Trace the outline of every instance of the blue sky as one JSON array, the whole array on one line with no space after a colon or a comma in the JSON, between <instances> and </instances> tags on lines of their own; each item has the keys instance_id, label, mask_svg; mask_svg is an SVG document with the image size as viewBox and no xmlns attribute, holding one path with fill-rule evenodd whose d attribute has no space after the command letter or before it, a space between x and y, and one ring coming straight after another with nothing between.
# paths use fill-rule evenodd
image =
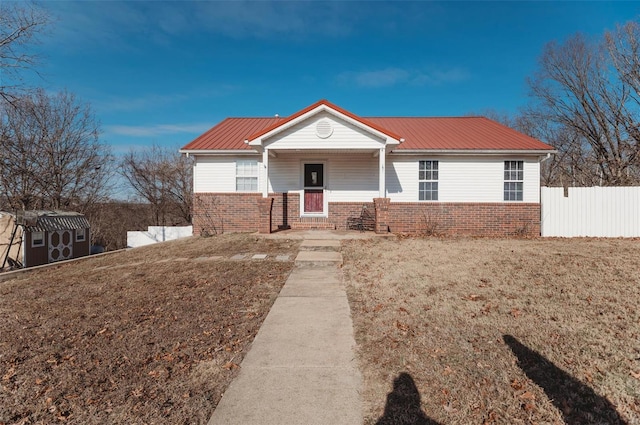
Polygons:
<instances>
[{"instance_id":1,"label":"blue sky","mask_svg":"<svg viewBox=\"0 0 640 425\"><path fill-rule=\"evenodd\" d=\"M640 3L634 2L273 2L228 1L224 2L94 1L71 2L51 1L42 4L56 19L38 47L43 56L39 76L27 76L27 81L53 92L65 88L91 104L102 125L102 138L118 153L154 144L179 148L227 116L286 116L323 98L362 116L456 116L492 110L511 114L527 102L526 78L535 72L537 60L546 42L560 41L579 31L595 38L619 24L640 17Z\"/></svg>"}]
</instances>

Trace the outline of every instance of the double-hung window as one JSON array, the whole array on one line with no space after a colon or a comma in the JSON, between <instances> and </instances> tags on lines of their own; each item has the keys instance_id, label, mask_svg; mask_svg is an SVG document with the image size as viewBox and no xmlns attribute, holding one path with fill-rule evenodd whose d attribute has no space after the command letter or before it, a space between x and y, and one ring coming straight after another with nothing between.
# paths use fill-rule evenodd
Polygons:
<instances>
[{"instance_id":1,"label":"double-hung window","mask_svg":"<svg viewBox=\"0 0 640 425\"><path fill-rule=\"evenodd\" d=\"M523 161L504 161L504 201L523 201Z\"/></svg>"},{"instance_id":2,"label":"double-hung window","mask_svg":"<svg viewBox=\"0 0 640 425\"><path fill-rule=\"evenodd\" d=\"M428 160L419 161L419 200L434 201L438 200L438 161Z\"/></svg>"},{"instance_id":3,"label":"double-hung window","mask_svg":"<svg viewBox=\"0 0 640 425\"><path fill-rule=\"evenodd\" d=\"M242 192L247 191L258 191L258 164L257 160L238 160L236 163L236 191Z\"/></svg>"}]
</instances>

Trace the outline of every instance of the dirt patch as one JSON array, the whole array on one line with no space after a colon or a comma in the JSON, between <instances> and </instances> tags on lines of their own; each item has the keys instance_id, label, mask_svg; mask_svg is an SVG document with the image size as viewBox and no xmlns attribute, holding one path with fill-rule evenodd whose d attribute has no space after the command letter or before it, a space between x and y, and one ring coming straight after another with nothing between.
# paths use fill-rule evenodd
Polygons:
<instances>
[{"instance_id":1,"label":"dirt patch","mask_svg":"<svg viewBox=\"0 0 640 425\"><path fill-rule=\"evenodd\" d=\"M236 374L243 357L292 268L298 242L258 238L248 235L225 235L209 238L194 238L161 244L38 271L0 284L0 424L55 423L99 424L108 423L164 423L181 424L206 423L226 388ZM269 254L265 260L251 260L252 254ZM275 261L275 255L289 255L291 261ZM231 260L235 254L244 254L244 260Z\"/></svg>"},{"instance_id":2,"label":"dirt patch","mask_svg":"<svg viewBox=\"0 0 640 425\"><path fill-rule=\"evenodd\" d=\"M426 239L352 241L343 245L344 269L364 379L365 424L410 423L476 424L557 423L579 424L600 423L640 424L640 245L637 240L567 239L511 240L475 239Z\"/></svg>"}]
</instances>

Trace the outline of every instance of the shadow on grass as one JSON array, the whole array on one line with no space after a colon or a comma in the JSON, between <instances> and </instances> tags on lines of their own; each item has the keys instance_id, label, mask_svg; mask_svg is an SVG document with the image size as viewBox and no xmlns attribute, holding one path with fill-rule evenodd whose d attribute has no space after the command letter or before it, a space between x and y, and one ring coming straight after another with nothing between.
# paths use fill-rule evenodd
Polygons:
<instances>
[{"instance_id":1,"label":"shadow on grass","mask_svg":"<svg viewBox=\"0 0 640 425\"><path fill-rule=\"evenodd\" d=\"M421 396L411 375L403 371L394 379L392 392L388 394L383 416L378 419L375 425L441 425L436 421L431 419L421 410L420 403Z\"/></svg>"},{"instance_id":2,"label":"shadow on grass","mask_svg":"<svg viewBox=\"0 0 640 425\"><path fill-rule=\"evenodd\" d=\"M549 399L561 412L567 425L598 424L626 424L610 402L605 398L599 395L592 389L556 366L543 356L519 342L516 338L510 335L504 335L503 339L518 359L518 365L531 380L543 389Z\"/></svg>"}]
</instances>

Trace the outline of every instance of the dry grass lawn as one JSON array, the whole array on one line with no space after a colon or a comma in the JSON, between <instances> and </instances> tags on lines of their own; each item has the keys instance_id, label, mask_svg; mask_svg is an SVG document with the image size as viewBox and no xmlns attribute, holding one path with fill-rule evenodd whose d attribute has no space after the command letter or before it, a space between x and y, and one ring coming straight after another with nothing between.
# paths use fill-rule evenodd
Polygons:
<instances>
[{"instance_id":1,"label":"dry grass lawn","mask_svg":"<svg viewBox=\"0 0 640 425\"><path fill-rule=\"evenodd\" d=\"M640 424L640 241L609 239L537 239L533 240L445 239L417 239L353 241L343 244L344 268L365 384L365 424L531 424L613 424L617 423Z\"/></svg>"},{"instance_id":2,"label":"dry grass lawn","mask_svg":"<svg viewBox=\"0 0 640 425\"><path fill-rule=\"evenodd\" d=\"M189 238L44 269L0 283L0 424L49 424L62 423L85 424L187 424L206 423L224 391L237 372L238 366L292 268L298 242L283 240L271 240L236 234L207 238ZM266 260L230 260L231 255L260 253L271 254ZM289 254L291 262L274 261L275 254Z\"/></svg>"}]
</instances>

